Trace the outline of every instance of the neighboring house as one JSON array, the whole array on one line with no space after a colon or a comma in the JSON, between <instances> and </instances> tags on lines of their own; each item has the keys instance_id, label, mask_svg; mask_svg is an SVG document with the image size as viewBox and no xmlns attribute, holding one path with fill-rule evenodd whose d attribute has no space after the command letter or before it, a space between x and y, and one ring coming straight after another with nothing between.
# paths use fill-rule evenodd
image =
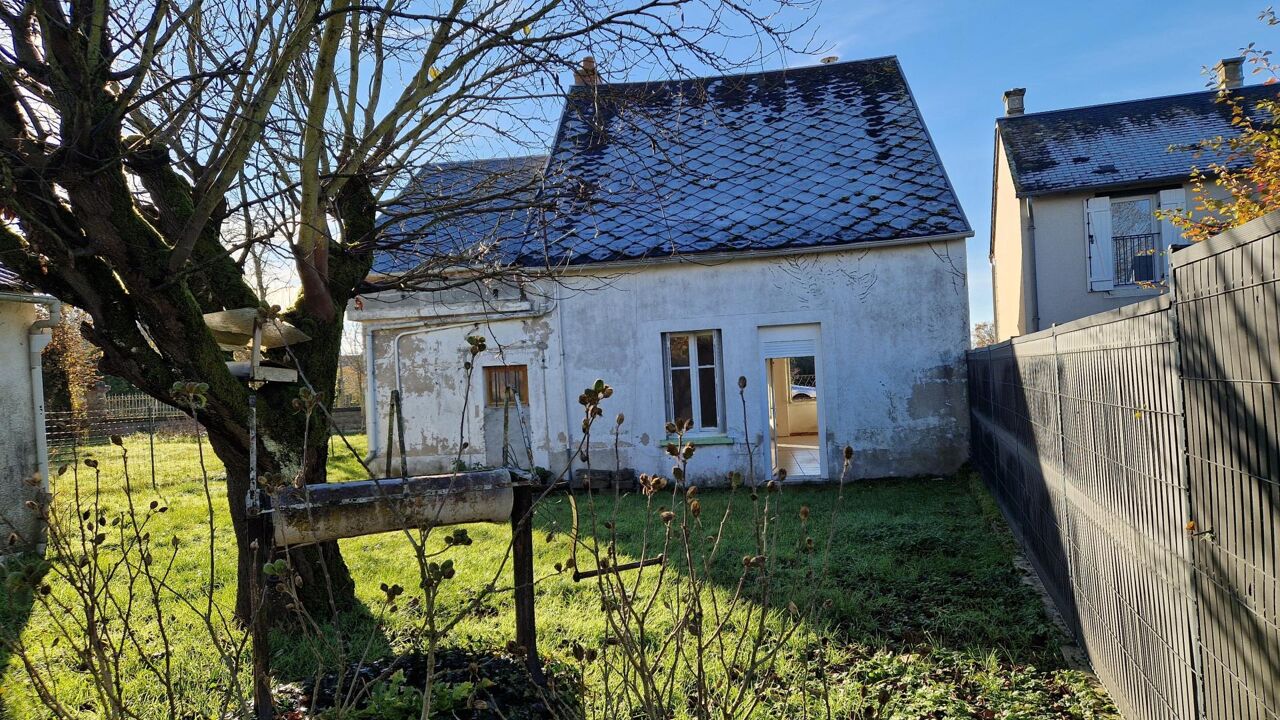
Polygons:
<instances>
[{"instance_id":1,"label":"neighboring house","mask_svg":"<svg viewBox=\"0 0 1280 720\"><path fill-rule=\"evenodd\" d=\"M35 294L34 290L8 269L0 264L0 397L3 401L3 411L0 415L0 556L35 548L41 541L41 526L35 514L24 505L27 501L37 499L46 487L48 468L45 440L43 384L41 377L41 353L50 338L45 330L54 327L58 318L58 303L48 297ZM39 319L36 308L39 303L49 307L51 318Z\"/></svg>"},{"instance_id":2,"label":"neighboring house","mask_svg":"<svg viewBox=\"0 0 1280 720\"><path fill-rule=\"evenodd\" d=\"M1004 340L1164 293L1169 253L1182 245L1181 234L1171 223L1155 219L1157 209L1181 210L1189 205L1191 169L1227 160L1226 153L1196 153L1192 147L1202 140L1237 134L1230 122L1233 106L1219 100L1223 90L1251 114L1260 99L1275 99L1280 90L1269 86L1243 86L1240 57L1218 63L1219 89L1171 96L1025 114L1023 89L1005 92L1006 115L996 121L990 251L997 339Z\"/></svg>"},{"instance_id":3,"label":"neighboring house","mask_svg":"<svg viewBox=\"0 0 1280 720\"><path fill-rule=\"evenodd\" d=\"M791 478L834 479L841 474L844 446L853 446L852 478L953 472L969 454L964 359L969 333L965 245L970 229L895 57L725 77L607 85L589 81L572 88L549 157L456 163L427 170L398 211L419 210L394 229L411 245L454 251L474 246L485 267L521 268L532 278L521 282L494 281L437 292L385 292L361 297L350 314L366 331L369 448L386 452L390 391L400 390L411 473L446 470L456 463L497 465L505 459L552 469L580 468L583 412L577 398L599 378L615 388L592 432L592 467L613 469L616 427L621 467L669 475L667 421L692 420L691 440L699 447L689 473L699 481L724 481L727 471L755 469L760 480L783 467ZM427 222L430 206L456 207L445 198L467 177L487 203L466 218ZM373 275L389 281L415 265L410 253L383 253ZM467 373L469 335L485 336L487 347ZM507 404L505 389L515 388L519 401Z\"/></svg>"}]
</instances>

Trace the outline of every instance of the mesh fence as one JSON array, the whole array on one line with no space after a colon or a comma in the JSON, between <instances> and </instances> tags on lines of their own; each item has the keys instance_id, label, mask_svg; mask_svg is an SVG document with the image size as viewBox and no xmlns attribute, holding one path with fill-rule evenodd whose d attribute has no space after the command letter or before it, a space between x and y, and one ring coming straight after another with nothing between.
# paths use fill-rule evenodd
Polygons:
<instances>
[{"instance_id":1,"label":"mesh fence","mask_svg":"<svg viewBox=\"0 0 1280 720\"><path fill-rule=\"evenodd\" d=\"M969 353L972 456L1058 607L1127 719L1280 719L1280 440L1280 212L1174 255L1174 300L1153 300L1093 316Z\"/></svg>"},{"instance_id":2,"label":"mesh fence","mask_svg":"<svg viewBox=\"0 0 1280 720\"><path fill-rule=\"evenodd\" d=\"M113 435L121 437L130 453L130 462L157 482L189 482L192 463L197 452L196 443L198 424L188 415L149 396L140 394L108 395L82 411L54 411L45 413L50 466L54 468L94 455L110 455Z\"/></svg>"}]
</instances>

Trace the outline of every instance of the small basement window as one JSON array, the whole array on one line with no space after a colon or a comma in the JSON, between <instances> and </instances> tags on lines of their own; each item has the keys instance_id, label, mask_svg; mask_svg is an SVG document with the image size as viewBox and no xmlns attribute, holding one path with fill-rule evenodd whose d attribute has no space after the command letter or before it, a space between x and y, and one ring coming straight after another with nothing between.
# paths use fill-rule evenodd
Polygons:
<instances>
[{"instance_id":1,"label":"small basement window","mask_svg":"<svg viewBox=\"0 0 1280 720\"><path fill-rule=\"evenodd\" d=\"M486 390L486 404L490 406L504 406L508 391L515 393L515 399L526 405L528 401L528 374L526 365L507 365L505 366L488 366L483 368Z\"/></svg>"},{"instance_id":2,"label":"small basement window","mask_svg":"<svg viewBox=\"0 0 1280 720\"><path fill-rule=\"evenodd\" d=\"M702 331L690 333L671 333L664 335L664 355L666 370L667 419L676 422L693 419L693 432L713 433L721 432L723 427L720 340L718 331Z\"/></svg>"}]
</instances>

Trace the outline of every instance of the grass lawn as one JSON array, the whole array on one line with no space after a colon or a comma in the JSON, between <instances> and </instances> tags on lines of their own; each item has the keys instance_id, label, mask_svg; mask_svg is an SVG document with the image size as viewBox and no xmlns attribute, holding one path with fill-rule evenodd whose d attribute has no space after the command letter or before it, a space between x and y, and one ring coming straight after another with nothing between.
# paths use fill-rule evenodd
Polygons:
<instances>
[{"instance_id":1,"label":"grass lawn","mask_svg":"<svg viewBox=\"0 0 1280 720\"><path fill-rule=\"evenodd\" d=\"M799 604L826 600L825 611L792 639L778 671L782 678L809 678L804 655L819 637L829 641L831 702L838 718L1098 718L1115 716L1106 695L1081 673L1064 669L1058 653L1059 636L1013 565L1013 542L977 478L966 475L953 479L884 481L850 484L836 515L829 582L805 581L800 564L783 550L778 561L786 598ZM206 554L209 540L195 444L166 441L156 492L150 486L146 439L127 439L134 488L143 507L154 497L170 510L151 519L154 538L177 537L180 547L172 584L193 591L212 586L216 603L229 611L234 594L233 544L217 462L210 459L218 527L212 539L219 563L210 577ZM573 642L598 647L604 631L596 585L556 573L553 566L569 557L569 509L564 496L552 496L537 509L535 536L539 640L543 654L553 660L568 661ZM381 582L417 588L418 576L405 539L396 533L345 540L340 544L365 607L344 617L341 624L359 638L372 637L371 654L379 655L412 649L421 616L408 606L376 626L373 617L382 606ZM475 543L456 552L457 577L447 583L441 599L446 611L460 607L489 579L505 554L510 535L507 526L478 525L467 528ZM193 615L174 603L167 607L176 640L171 660L189 689L214 687L227 681ZM825 539L836 490L829 487L787 487L779 497L780 548L800 548L805 532L798 521L801 505L812 509L808 534ZM514 635L511 596L502 592L457 626L446 644L481 652L503 647ZM0 593L0 633L20 633L29 647L49 643L57 621L27 594ZM0 718L44 718L22 666L0 652ZM296 632L282 632L273 639L274 668L281 681L308 679L324 653ZM620 554L635 554L648 509L642 496L600 500L601 514L614 518ZM72 659L61 647L48 650L48 663L64 704L93 717L94 702ZM738 579L742 557L753 549L750 523L730 521L713 575L722 593ZM102 468L100 500L109 509L122 509L125 500L118 448L97 449ZM138 673L131 689L135 709L143 716L164 717L168 712L146 674ZM331 473L337 478L362 478L360 465L337 445ZM771 698L760 717L799 716L792 697ZM703 516L717 518L730 493L702 493ZM82 493L93 480L92 471L79 466ZM71 471L57 481L56 491L70 491ZM55 584L53 597L70 596Z\"/></svg>"}]
</instances>

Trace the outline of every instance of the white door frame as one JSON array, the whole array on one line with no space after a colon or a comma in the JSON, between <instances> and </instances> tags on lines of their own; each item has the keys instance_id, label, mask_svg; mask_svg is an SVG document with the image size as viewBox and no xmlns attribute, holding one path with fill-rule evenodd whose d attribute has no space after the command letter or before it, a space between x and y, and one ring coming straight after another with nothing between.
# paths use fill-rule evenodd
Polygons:
<instances>
[{"instance_id":1,"label":"white door frame","mask_svg":"<svg viewBox=\"0 0 1280 720\"><path fill-rule=\"evenodd\" d=\"M763 374L765 424L768 428L768 460L771 471L776 451L777 440L773 420L771 382L768 373L768 360L773 359L812 355L814 359L817 392L818 448L821 480L829 478L828 458L825 447L826 429L826 391L824 382L825 376L821 346L821 327L819 322L789 325L763 326L758 327L759 348L758 372Z\"/></svg>"}]
</instances>

